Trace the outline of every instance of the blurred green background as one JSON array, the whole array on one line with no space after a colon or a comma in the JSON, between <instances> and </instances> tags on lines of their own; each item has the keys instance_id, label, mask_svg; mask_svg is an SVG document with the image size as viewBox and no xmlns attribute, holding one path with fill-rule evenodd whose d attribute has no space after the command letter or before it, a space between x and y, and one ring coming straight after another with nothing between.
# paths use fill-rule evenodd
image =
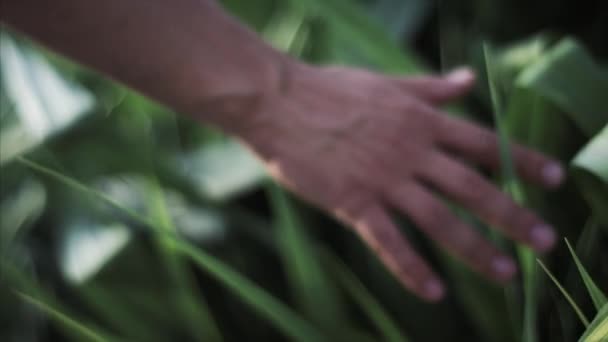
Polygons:
<instances>
[{"instance_id":1,"label":"blurred green background","mask_svg":"<svg viewBox=\"0 0 608 342\"><path fill-rule=\"evenodd\" d=\"M217 131L163 108L123 87L32 44L17 33L1 28L0 148L0 341L218 341L222 340L451 341L602 341L608 338L608 122L608 2L601 0L488 0L466 1L386 0L224 0L224 4L277 48L315 64L350 64L392 74L442 72L463 64L473 65L481 77L474 93L453 108L453 113L498 129L503 139L515 139L555 157L568 166L568 184L550 193L519 182L505 157L502 173L487 174L520 202L538 211L568 239L540 261L531 251L501 238L463 210L453 209L518 259L521 271L516 282L501 288L476 276L428 241L404 218L398 218L405 233L449 283L449 297L438 305L425 304L404 291L350 231L283 191L266 178L258 162L242 146Z\"/></svg>"}]
</instances>

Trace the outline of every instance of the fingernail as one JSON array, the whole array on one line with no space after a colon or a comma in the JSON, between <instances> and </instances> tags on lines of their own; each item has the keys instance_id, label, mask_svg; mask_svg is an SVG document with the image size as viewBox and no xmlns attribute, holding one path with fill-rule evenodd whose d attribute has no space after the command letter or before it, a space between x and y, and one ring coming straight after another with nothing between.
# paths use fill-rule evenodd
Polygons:
<instances>
[{"instance_id":1,"label":"fingernail","mask_svg":"<svg viewBox=\"0 0 608 342\"><path fill-rule=\"evenodd\" d=\"M564 171L561 165L557 163L549 163L543 167L542 171L542 175L543 179L547 185L552 186L557 186L561 184L564 178Z\"/></svg>"},{"instance_id":2,"label":"fingernail","mask_svg":"<svg viewBox=\"0 0 608 342\"><path fill-rule=\"evenodd\" d=\"M462 84L463 83L468 83L472 81L475 77L475 75L473 71L468 67L462 67L455 69L446 75L445 78L448 81L454 83Z\"/></svg>"},{"instance_id":3,"label":"fingernail","mask_svg":"<svg viewBox=\"0 0 608 342\"><path fill-rule=\"evenodd\" d=\"M424 287L424 290L427 297L428 298L433 301L437 301L443 297L445 291L443 286L439 281L435 280L431 280L426 283Z\"/></svg>"},{"instance_id":4,"label":"fingernail","mask_svg":"<svg viewBox=\"0 0 608 342\"><path fill-rule=\"evenodd\" d=\"M549 249L553 246L556 241L556 236L553 230L550 226L541 224L536 226L531 230L530 237L534 248L540 251L545 251Z\"/></svg>"},{"instance_id":5,"label":"fingernail","mask_svg":"<svg viewBox=\"0 0 608 342\"><path fill-rule=\"evenodd\" d=\"M514 275L516 271L516 267L513 261L507 257L501 256L494 259L492 263L493 270L498 277L502 280L508 280Z\"/></svg>"}]
</instances>

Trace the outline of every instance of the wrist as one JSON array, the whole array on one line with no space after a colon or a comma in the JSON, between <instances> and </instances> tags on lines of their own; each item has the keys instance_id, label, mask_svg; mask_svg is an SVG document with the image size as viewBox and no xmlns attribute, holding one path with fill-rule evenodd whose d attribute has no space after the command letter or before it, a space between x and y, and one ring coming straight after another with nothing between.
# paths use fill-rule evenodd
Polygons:
<instances>
[{"instance_id":1,"label":"wrist","mask_svg":"<svg viewBox=\"0 0 608 342\"><path fill-rule=\"evenodd\" d=\"M299 62L272 49L259 63L252 63L246 72L242 72L238 80L228 80L212 91L206 91L204 95L195 96L194 106L190 112L203 121L219 128L228 133L247 140L253 131L264 122L272 119L267 117L275 114L265 110L269 102L276 101L282 97L288 88L294 74L299 67Z\"/></svg>"}]
</instances>

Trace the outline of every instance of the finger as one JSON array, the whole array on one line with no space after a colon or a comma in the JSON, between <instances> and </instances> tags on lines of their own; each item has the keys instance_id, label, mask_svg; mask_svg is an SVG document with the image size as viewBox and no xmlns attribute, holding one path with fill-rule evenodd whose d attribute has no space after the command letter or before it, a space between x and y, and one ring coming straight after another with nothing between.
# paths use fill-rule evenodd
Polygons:
<instances>
[{"instance_id":1,"label":"finger","mask_svg":"<svg viewBox=\"0 0 608 342\"><path fill-rule=\"evenodd\" d=\"M470 160L496 170L500 169L501 163L499 141L497 135L489 130L463 120L445 115L441 116L438 140L440 144L446 149L457 153ZM517 171L525 180L551 187L559 186L563 181L565 175L563 169L559 163L539 153L512 142L509 147Z\"/></svg>"},{"instance_id":2,"label":"finger","mask_svg":"<svg viewBox=\"0 0 608 342\"><path fill-rule=\"evenodd\" d=\"M388 194L388 200L412 219L417 226L444 249L464 262L477 272L490 279L497 281L505 281L511 279L516 272L516 267L513 261L485 239L478 233L455 216L445 204L420 184L411 183L395 189Z\"/></svg>"},{"instance_id":3,"label":"finger","mask_svg":"<svg viewBox=\"0 0 608 342\"><path fill-rule=\"evenodd\" d=\"M438 104L444 104L455 100L467 94L473 88L475 81L475 74L470 68L459 68L442 77L424 76L417 76L397 79L397 82L400 87L409 93L411 93L426 101Z\"/></svg>"},{"instance_id":4,"label":"finger","mask_svg":"<svg viewBox=\"0 0 608 342\"><path fill-rule=\"evenodd\" d=\"M372 204L357 212L345 217L348 224L351 224L362 239L377 255L385 265L399 280L404 286L418 296L429 301L436 301L442 298L445 291L442 283L425 262L413 249L394 224L385 210L378 205Z\"/></svg>"},{"instance_id":5,"label":"finger","mask_svg":"<svg viewBox=\"0 0 608 342\"><path fill-rule=\"evenodd\" d=\"M518 205L508 196L497 188L475 171L460 163L444 155L438 153L429 158L429 163L420 176L422 180L432 185L451 199L476 214L485 221L495 226L512 239L528 245L539 251L546 251L554 245L556 238L552 228L541 220L533 211Z\"/></svg>"}]
</instances>

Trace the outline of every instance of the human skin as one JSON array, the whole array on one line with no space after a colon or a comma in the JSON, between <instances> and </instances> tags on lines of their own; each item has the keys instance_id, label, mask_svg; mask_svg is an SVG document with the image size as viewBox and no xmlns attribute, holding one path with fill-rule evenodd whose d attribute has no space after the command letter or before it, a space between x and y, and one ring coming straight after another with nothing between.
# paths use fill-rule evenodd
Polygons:
<instances>
[{"instance_id":1,"label":"human skin","mask_svg":"<svg viewBox=\"0 0 608 342\"><path fill-rule=\"evenodd\" d=\"M549 250L557 238L551 227L532 211L517 204L472 168L471 164L495 170L500 167L498 140L493 132L469 122L443 113L440 106L465 95L474 85L475 75L470 69L462 68L444 76L422 76L394 77L354 68L310 66L275 51L211 0L53 0L0 0L0 21L52 49L101 72L180 112L221 128L239 139L261 158L272 177L307 201L325 211L353 229L403 285L421 298L431 301L439 300L445 294L445 285L399 231L387 210L395 209L405 214L430 238L447 251L487 278L501 282L511 279L517 271L513 260L453 214L440 195L473 213L508 237L542 252ZM559 163L514 143L510 148L516 169L523 179L551 189L563 182L564 172Z\"/></svg>"}]
</instances>

